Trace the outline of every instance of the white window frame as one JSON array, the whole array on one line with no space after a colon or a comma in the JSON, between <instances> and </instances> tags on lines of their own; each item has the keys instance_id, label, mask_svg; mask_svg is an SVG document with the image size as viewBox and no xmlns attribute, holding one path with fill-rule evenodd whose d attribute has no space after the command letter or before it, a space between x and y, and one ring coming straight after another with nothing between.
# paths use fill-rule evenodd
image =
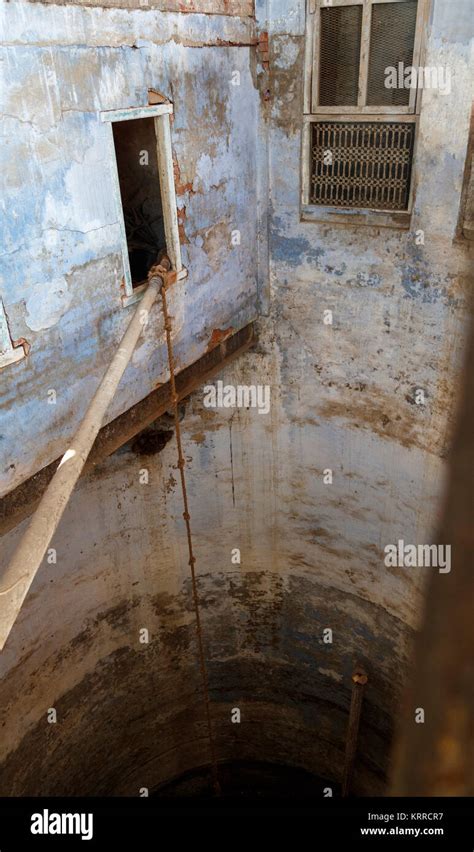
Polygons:
<instances>
[{"instance_id":1,"label":"white window frame","mask_svg":"<svg viewBox=\"0 0 474 852\"><path fill-rule=\"evenodd\" d=\"M168 103L149 106L100 112L101 120L109 125L109 157L113 178L113 190L118 220L120 224L123 267L123 286L122 305L125 307L138 301L142 296L147 286L146 282L134 288L131 275L125 224L121 197L119 175L112 127L112 123L145 118L153 118L157 145L157 159L167 254L171 263L171 268L178 273L178 280L186 277L187 271L182 264L178 224L176 196L174 180L170 117L173 112L173 105Z\"/></svg>"},{"instance_id":2,"label":"white window frame","mask_svg":"<svg viewBox=\"0 0 474 852\"><path fill-rule=\"evenodd\" d=\"M304 84L304 107L302 143L301 219L308 221L330 221L334 224L361 224L400 228L409 228L413 202L414 170L418 132L418 117L421 105L421 92L418 88L410 89L409 105L402 106L374 106L366 104L370 48L371 7L377 3L408 2L406 0L324 0L307 0ZM411 122L416 123L411 184L407 211L393 211L359 208L326 207L309 203L311 164L310 137L312 122L326 120L336 121ZM320 9L352 5L362 5L361 58L359 69L358 104L345 106L319 106L319 69ZM413 59L412 66L417 68L422 63L424 30L428 17L430 0L418 0Z\"/></svg>"},{"instance_id":3,"label":"white window frame","mask_svg":"<svg viewBox=\"0 0 474 852\"><path fill-rule=\"evenodd\" d=\"M29 346L24 339L17 341L13 340L10 333L7 315L4 306L3 300L0 296L0 369L17 362L21 360L28 354Z\"/></svg>"}]
</instances>

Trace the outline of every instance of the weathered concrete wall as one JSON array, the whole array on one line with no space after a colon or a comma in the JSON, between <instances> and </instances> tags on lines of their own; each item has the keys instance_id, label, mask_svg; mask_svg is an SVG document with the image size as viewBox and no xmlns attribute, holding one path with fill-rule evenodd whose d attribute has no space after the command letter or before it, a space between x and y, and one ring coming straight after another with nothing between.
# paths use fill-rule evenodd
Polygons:
<instances>
[{"instance_id":1,"label":"weathered concrete wall","mask_svg":"<svg viewBox=\"0 0 474 852\"><path fill-rule=\"evenodd\" d=\"M258 105L251 69L252 19L239 17L80 8L13 2L2 7L6 46L2 89L6 161L2 171L6 183L3 207L1 289L13 339L23 337L32 345L28 358L3 369L0 493L4 493L63 453L134 309L121 307L122 267L120 233L107 140L109 128L100 120L100 111L146 105L148 87L170 96L174 104L173 146L175 150L184 263L190 270L189 278L173 293L177 351L181 367L192 362L205 352L215 329L240 328L256 315L256 172L254 156ZM142 345L138 348L108 415L109 420L132 405L166 379L161 315L156 308ZM232 246L231 233L237 226L241 232L241 246ZM48 389L56 390L57 405L49 405ZM234 72L240 72L240 85L231 85Z\"/></svg>"},{"instance_id":2,"label":"weathered concrete wall","mask_svg":"<svg viewBox=\"0 0 474 852\"><path fill-rule=\"evenodd\" d=\"M213 14L247 16L252 16L254 12L254 0L30 0L31 2L52 3L56 5L91 6L95 6L103 8L116 7L130 9L147 8L170 12Z\"/></svg>"},{"instance_id":3,"label":"weathered concrete wall","mask_svg":"<svg viewBox=\"0 0 474 852\"><path fill-rule=\"evenodd\" d=\"M367 690L367 706L381 722L380 707L392 717L404 683L407 643L418 622L425 571L418 569L386 569L383 560L383 547L402 538L407 542L430 543L436 522L446 456L453 424L472 283L467 246L454 243L468 136L471 94L469 64L470 4L462 1L448 5L435 2L428 35L426 66L450 66L453 87L450 97L433 90L424 91L416 162L414 211L409 232L359 227L331 227L300 221L300 170L305 4L297 0L257 4L262 29L269 28L270 70L261 80L261 91L269 90L265 104L269 138L270 232L270 310L263 327L262 346L272 351L271 385L277 389L277 428L272 432L279 473L269 506L278 534L278 561L293 584L309 574L312 589L322 585L348 604L353 621L329 613L342 632L355 662L360 652L377 683ZM424 389L426 405L414 405L414 389ZM314 648L314 640L303 630L299 634L305 647ZM323 325L324 310L333 311L333 326ZM324 485L323 470L333 470L333 485ZM419 229L424 230L424 246L414 242ZM388 688L380 701L381 679ZM387 660L393 668L385 682Z\"/></svg>"},{"instance_id":4,"label":"weathered concrete wall","mask_svg":"<svg viewBox=\"0 0 474 852\"><path fill-rule=\"evenodd\" d=\"M270 70L259 69L260 109L257 152L245 165L242 182L257 158L260 188L268 168L270 196L270 291L265 295L259 347L225 372L224 383L271 385L272 405L268 416L254 410L204 409L202 394L195 394L183 420L190 497L219 757L287 762L337 782L341 777L351 669L361 659L369 670L355 790L363 795L383 791L390 739L405 678L413 632L418 624L425 570L384 567L383 545L398 541L429 543L436 519L454 413L469 298L466 246L454 243L470 110L467 81L466 4L456 0L448 17L436 1L429 35L427 64L451 64L454 88L449 99L434 91L424 92L417 159L415 211L409 232L301 224L299 206L304 17L302 0L256 4L262 30L270 30ZM2 792L136 794L141 786L153 786L207 761L203 708L200 699L187 559L172 441L159 455L142 457L125 448L79 485L56 536L57 565L43 565L0 660L2 723ZM6 560L21 532L20 527L4 539ZM236 280L220 270L215 295ZM148 627L152 640L148 647L138 643L139 628ZM48 726L45 713L51 705L58 709L58 724ZM182 323L193 328L194 300L190 300ZM425 390L426 406L414 406L413 389ZM241 707L242 724L231 725L230 708ZM150 469L150 485L139 485L139 469ZM231 548L241 548L242 565L231 564ZM334 326L323 325L323 310L333 310ZM322 642L322 630L333 628L333 645ZM259 234L260 284L266 282ZM414 243L417 229L425 230L425 246ZM333 484L324 485L323 470L333 470ZM197 302L202 317L214 304ZM193 181L192 167L181 180ZM195 247L191 267L200 261Z\"/></svg>"},{"instance_id":5,"label":"weathered concrete wall","mask_svg":"<svg viewBox=\"0 0 474 852\"><path fill-rule=\"evenodd\" d=\"M153 786L208 761L181 503L175 465L176 449L173 441L158 455L138 456L128 448L116 454L79 485L54 541L58 563L42 567L1 659L0 703L3 723L1 789L4 793L112 793L136 795L141 786ZM355 655L370 659L376 623L379 659L373 673L372 699L364 723L363 740L366 756L359 769L360 791L382 790L386 744L400 663L405 661L406 634L397 612L397 599L386 611L350 592L342 575L333 583L333 562L303 556L308 541L291 530L290 512L297 525L298 506L285 503L291 475L285 457L289 439L276 406L269 421L254 410L221 413L202 408L202 394L195 394L184 419L189 488L219 759L256 759L297 765L338 782L341 770L351 667ZM246 384L269 367L269 353L257 352L228 371L223 380ZM323 628L334 629L334 644L323 644ZM231 548L241 548L241 566L231 564ZM55 706L59 723L49 726L45 713ZM241 708L242 724L231 724L231 708ZM139 644L139 629L150 630L150 645ZM139 471L149 469L149 485L139 485ZM22 533L20 528L8 536L8 552Z\"/></svg>"},{"instance_id":6,"label":"weathered concrete wall","mask_svg":"<svg viewBox=\"0 0 474 852\"><path fill-rule=\"evenodd\" d=\"M303 503L312 492L312 504L326 516L324 540L331 539L341 558L363 558L366 567L352 581L372 595L385 586L387 578L379 573L379 545L399 538L424 541L435 517L441 476L454 414L470 283L467 247L453 244L467 143L470 108L469 65L469 4L458 3L448 25L437 3L429 33L426 65L450 65L453 79L450 98L430 89L424 92L415 173L416 190L411 228L407 232L361 227L330 227L300 221L299 212L304 2L280 3L274 0L272 8L270 87L273 99L269 110L271 211L271 276L273 309L267 328L276 339L280 368L278 383L283 395L282 404L294 443L304 443L292 452L295 485L293 500ZM306 468L319 473L325 467L335 470L335 485L328 490L318 475L310 485ZM426 405L414 405L414 390L424 389ZM323 325L324 309L333 311L334 325ZM424 230L424 246L414 242L419 229ZM451 21L464 17L464 29Z\"/></svg>"}]
</instances>

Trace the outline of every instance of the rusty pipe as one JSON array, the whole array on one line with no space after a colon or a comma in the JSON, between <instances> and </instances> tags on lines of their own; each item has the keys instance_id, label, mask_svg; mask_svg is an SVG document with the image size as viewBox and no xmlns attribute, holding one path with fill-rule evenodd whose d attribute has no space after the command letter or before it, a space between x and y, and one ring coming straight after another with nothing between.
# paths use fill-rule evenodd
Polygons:
<instances>
[{"instance_id":1,"label":"rusty pipe","mask_svg":"<svg viewBox=\"0 0 474 852\"><path fill-rule=\"evenodd\" d=\"M6 570L0 579L0 651L3 649L30 587L34 579L80 475L96 437L101 427L104 417L147 321L149 313L164 283L162 274L170 267L167 259L152 269L149 284L124 334L117 350L94 395L68 449L64 454L53 477L45 491L28 527L18 545Z\"/></svg>"},{"instance_id":2,"label":"rusty pipe","mask_svg":"<svg viewBox=\"0 0 474 852\"><path fill-rule=\"evenodd\" d=\"M367 674L360 665L355 668L352 677L352 690L347 733L344 772L342 787L342 796L346 798L349 794L353 771L357 750L358 737L362 704L365 686L368 680Z\"/></svg>"}]
</instances>

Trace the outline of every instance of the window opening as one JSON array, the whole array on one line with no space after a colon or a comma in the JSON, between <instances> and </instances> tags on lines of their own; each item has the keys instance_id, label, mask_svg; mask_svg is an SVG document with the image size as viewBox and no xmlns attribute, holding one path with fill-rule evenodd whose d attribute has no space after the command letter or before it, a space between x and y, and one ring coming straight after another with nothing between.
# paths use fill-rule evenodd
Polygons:
<instances>
[{"instance_id":1,"label":"window opening","mask_svg":"<svg viewBox=\"0 0 474 852\"><path fill-rule=\"evenodd\" d=\"M166 244L157 153L157 146L154 122L154 118L141 118L133 120L117 121L112 124L114 144L116 157L132 284L135 289L146 281L148 272L157 261L160 251L166 248Z\"/></svg>"}]
</instances>

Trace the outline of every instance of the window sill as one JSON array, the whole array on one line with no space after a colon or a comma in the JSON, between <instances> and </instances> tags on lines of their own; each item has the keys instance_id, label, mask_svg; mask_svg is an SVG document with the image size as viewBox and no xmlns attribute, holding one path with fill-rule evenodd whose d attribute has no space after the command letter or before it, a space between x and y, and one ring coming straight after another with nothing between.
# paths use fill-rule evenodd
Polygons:
<instances>
[{"instance_id":1,"label":"window sill","mask_svg":"<svg viewBox=\"0 0 474 852\"><path fill-rule=\"evenodd\" d=\"M24 358L27 354L23 346L21 345L13 349L12 347L8 352L3 352L0 356L0 370L10 365L18 362Z\"/></svg>"},{"instance_id":2,"label":"window sill","mask_svg":"<svg viewBox=\"0 0 474 852\"><path fill-rule=\"evenodd\" d=\"M303 205L301 212L301 221L311 222L335 225L381 227L405 230L410 229L411 213L407 211L383 211L367 209L340 208L314 205Z\"/></svg>"}]
</instances>

